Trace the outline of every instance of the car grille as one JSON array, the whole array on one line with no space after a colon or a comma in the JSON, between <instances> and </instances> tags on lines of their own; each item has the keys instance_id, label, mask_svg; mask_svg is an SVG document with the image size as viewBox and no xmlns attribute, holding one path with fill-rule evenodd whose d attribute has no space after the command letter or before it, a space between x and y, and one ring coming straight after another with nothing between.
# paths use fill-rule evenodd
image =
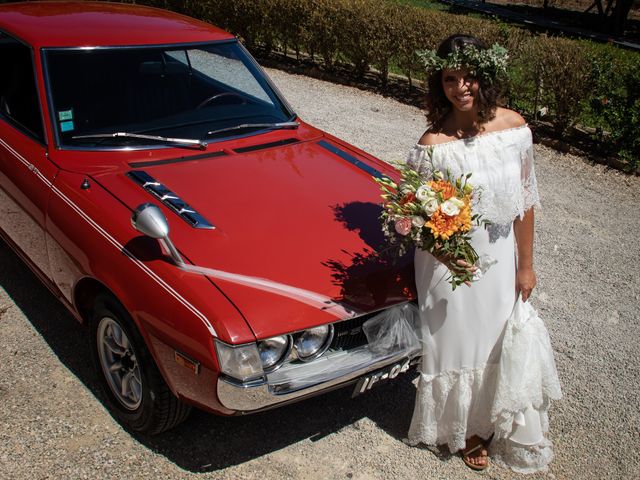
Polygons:
<instances>
[{"instance_id":1,"label":"car grille","mask_svg":"<svg viewBox=\"0 0 640 480\"><path fill-rule=\"evenodd\" d=\"M383 310L370 313L350 319L334 323L334 336L332 342L329 347L329 350L347 350L367 344L367 339L362 327L365 322L383 311ZM414 299L411 303L418 303Z\"/></svg>"},{"instance_id":2,"label":"car grille","mask_svg":"<svg viewBox=\"0 0 640 480\"><path fill-rule=\"evenodd\" d=\"M365 322L381 312L377 311L354 318L335 323L333 324L334 328L334 336L329 349L334 350L346 350L364 345L368 342L362 327Z\"/></svg>"}]
</instances>

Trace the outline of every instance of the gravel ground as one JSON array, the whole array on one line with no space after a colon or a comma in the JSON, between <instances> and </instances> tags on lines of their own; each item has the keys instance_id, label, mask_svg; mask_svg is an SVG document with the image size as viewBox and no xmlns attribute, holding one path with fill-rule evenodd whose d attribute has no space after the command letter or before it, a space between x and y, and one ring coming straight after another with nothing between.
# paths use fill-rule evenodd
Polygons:
<instances>
[{"instance_id":1,"label":"gravel ground","mask_svg":"<svg viewBox=\"0 0 640 480\"><path fill-rule=\"evenodd\" d=\"M521 476L494 466L483 473L473 473L456 457L438 456L428 450L408 447L402 442L410 420L415 392L410 376L353 400L346 389L267 413L235 418L223 418L195 412L186 423L166 434L152 438L127 434L106 412L96 386L85 335L72 318L11 251L0 242L0 368L0 479L86 478L216 478L385 479L517 478ZM571 479L640 478L637 450L640 446L640 410L639 365L640 244L636 236L640 225L637 207L640 179L588 164L584 159L536 146L538 179L544 207L537 217L536 259L539 284L532 300L548 324L565 396L551 409L551 437L555 444L556 458L548 474L526 477ZM302 118L386 160L401 159L423 131L425 121L419 110L380 96L270 69L269 73Z\"/></svg>"}]
</instances>

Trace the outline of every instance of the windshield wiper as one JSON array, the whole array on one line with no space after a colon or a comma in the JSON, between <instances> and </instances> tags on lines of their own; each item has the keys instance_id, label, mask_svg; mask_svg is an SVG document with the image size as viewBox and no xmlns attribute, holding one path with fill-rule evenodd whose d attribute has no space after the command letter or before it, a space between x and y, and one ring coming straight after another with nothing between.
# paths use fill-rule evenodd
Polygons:
<instances>
[{"instance_id":1,"label":"windshield wiper","mask_svg":"<svg viewBox=\"0 0 640 480\"><path fill-rule=\"evenodd\" d=\"M112 133L102 134L80 135L71 137L74 139L108 138L131 138L148 140L172 144L194 146L203 150L206 149L207 144L203 141L199 139L193 139L175 138L151 135L140 134L125 132L116 132Z\"/></svg>"},{"instance_id":2,"label":"windshield wiper","mask_svg":"<svg viewBox=\"0 0 640 480\"><path fill-rule=\"evenodd\" d=\"M213 135L224 132L244 129L249 128L281 129L288 128L297 128L300 124L297 122L291 121L286 122L272 123L253 123L243 124L232 127L230 127L214 130L207 132L207 135Z\"/></svg>"}]
</instances>

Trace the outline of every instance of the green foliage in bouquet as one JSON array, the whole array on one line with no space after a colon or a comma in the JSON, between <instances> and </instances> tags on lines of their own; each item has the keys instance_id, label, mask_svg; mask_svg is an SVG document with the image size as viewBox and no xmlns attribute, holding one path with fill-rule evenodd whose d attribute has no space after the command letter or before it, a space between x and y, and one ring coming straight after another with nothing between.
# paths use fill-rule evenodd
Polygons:
<instances>
[{"instance_id":1,"label":"green foliage in bouquet","mask_svg":"<svg viewBox=\"0 0 640 480\"><path fill-rule=\"evenodd\" d=\"M471 244L471 230L473 226L488 225L488 221L482 219L480 215L472 212L473 197L481 193L469 183L470 173L454 179L449 172L434 171L426 177L405 163L395 164L401 175L399 183L388 177L375 179L382 191L383 209L380 217L384 234L392 247L397 249L399 255L403 255L408 249L413 247L428 251L435 256L449 268L451 274L448 280L454 289L462 284L472 281L474 274L457 264L458 260L462 260L473 266L478 261L478 255Z\"/></svg>"}]
</instances>

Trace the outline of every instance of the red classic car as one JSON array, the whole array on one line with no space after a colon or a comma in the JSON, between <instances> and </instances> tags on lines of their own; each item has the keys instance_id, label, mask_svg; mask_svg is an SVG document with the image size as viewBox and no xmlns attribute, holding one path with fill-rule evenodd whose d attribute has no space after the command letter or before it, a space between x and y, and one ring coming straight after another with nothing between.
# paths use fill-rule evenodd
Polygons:
<instances>
[{"instance_id":1,"label":"red classic car","mask_svg":"<svg viewBox=\"0 0 640 480\"><path fill-rule=\"evenodd\" d=\"M199 21L157 9L106 3L32 2L0 5L0 232L5 242L15 249L40 278L90 332L94 361L113 415L130 429L155 433L172 427L185 418L192 406L225 415L262 410L345 385L356 384L356 394L405 370L418 351L414 344L398 343L392 348L376 349L362 326L392 310L402 315L413 296L412 262L387 256L378 221L379 188L372 177L395 174L387 164L301 121L235 36Z\"/></svg>"}]
</instances>

